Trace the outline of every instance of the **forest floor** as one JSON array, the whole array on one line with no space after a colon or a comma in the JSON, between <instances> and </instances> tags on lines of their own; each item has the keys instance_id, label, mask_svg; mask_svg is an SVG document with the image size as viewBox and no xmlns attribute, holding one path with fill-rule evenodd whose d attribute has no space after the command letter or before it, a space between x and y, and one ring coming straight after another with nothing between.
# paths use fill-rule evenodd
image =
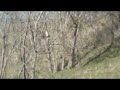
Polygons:
<instances>
[{"instance_id":1,"label":"forest floor","mask_svg":"<svg viewBox=\"0 0 120 90\"><path fill-rule=\"evenodd\" d=\"M113 47L101 56L98 58L94 60L85 66L83 67L79 67L72 69L68 70L64 70L53 74L54 73L44 73L44 72L40 74L39 73L39 78L43 78L47 79L45 78L54 79L116 79L120 78L120 47Z\"/></svg>"}]
</instances>

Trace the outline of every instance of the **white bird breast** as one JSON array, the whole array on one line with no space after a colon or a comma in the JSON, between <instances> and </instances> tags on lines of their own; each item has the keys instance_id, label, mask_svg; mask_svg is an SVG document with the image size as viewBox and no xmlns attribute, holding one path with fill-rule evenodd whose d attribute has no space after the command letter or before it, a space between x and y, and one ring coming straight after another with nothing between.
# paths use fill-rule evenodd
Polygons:
<instances>
[{"instance_id":1,"label":"white bird breast","mask_svg":"<svg viewBox=\"0 0 120 90\"><path fill-rule=\"evenodd\" d=\"M46 31L45 33L48 38L48 32Z\"/></svg>"}]
</instances>

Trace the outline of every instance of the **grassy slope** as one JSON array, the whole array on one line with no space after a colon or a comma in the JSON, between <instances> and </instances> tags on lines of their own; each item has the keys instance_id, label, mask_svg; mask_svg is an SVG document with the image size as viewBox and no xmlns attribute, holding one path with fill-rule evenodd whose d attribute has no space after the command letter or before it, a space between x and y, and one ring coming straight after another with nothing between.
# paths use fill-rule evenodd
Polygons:
<instances>
[{"instance_id":1,"label":"grassy slope","mask_svg":"<svg viewBox=\"0 0 120 90\"><path fill-rule=\"evenodd\" d=\"M107 59L102 62L98 63L94 64L96 63L92 63L85 67L81 68L81 67L74 69L70 70L66 70L62 72L56 74L55 77L56 78L120 78L120 62L119 64L120 57L116 57L116 58Z\"/></svg>"},{"instance_id":2,"label":"grassy slope","mask_svg":"<svg viewBox=\"0 0 120 90\"><path fill-rule=\"evenodd\" d=\"M54 73L44 72L40 72L37 74L37 78L44 78L55 79L53 78L62 79L60 78L67 79L83 78L120 78L120 47L115 47L111 49L107 52L98 58L91 62L87 65L83 67L79 67L72 69L68 70L64 70L60 72ZM13 69L14 67L10 68L9 66L9 70L7 71L9 71L7 75L8 75L7 78L17 78L17 76L15 75L17 75ZM18 66L19 68L19 65ZM17 71L17 68L16 69Z\"/></svg>"},{"instance_id":3,"label":"grassy slope","mask_svg":"<svg viewBox=\"0 0 120 90\"><path fill-rule=\"evenodd\" d=\"M89 78L87 79L96 78L103 78L101 79L108 78L120 78L120 48L116 47L115 47L111 49L103 55L97 59L91 62L87 65L83 67L79 67L69 70L65 70L60 72L54 73L56 74L46 73L42 73L38 75L42 75L38 77L41 78L55 78L62 79L60 78L66 79L73 78L71 79L82 78Z\"/></svg>"}]
</instances>

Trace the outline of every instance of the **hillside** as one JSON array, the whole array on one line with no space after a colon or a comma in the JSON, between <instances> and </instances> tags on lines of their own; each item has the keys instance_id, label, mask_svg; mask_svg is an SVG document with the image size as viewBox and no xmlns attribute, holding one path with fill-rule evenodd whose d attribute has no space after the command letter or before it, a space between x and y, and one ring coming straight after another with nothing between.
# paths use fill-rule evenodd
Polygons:
<instances>
[{"instance_id":1,"label":"hillside","mask_svg":"<svg viewBox=\"0 0 120 90\"><path fill-rule=\"evenodd\" d=\"M120 47L114 47L111 49L103 55L100 57L91 62L87 65L83 67L80 67L80 66L76 68L68 70L65 70L60 72L54 73L56 74L50 73L43 73L39 74L39 76L37 77L46 79L48 78L53 79L57 78L55 79L119 79L120 77Z\"/></svg>"}]
</instances>

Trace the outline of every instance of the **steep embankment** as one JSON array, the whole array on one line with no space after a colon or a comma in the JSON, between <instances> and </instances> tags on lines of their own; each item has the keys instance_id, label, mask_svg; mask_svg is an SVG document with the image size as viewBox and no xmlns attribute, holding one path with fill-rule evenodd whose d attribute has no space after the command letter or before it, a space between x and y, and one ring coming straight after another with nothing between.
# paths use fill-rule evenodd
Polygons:
<instances>
[{"instance_id":1,"label":"steep embankment","mask_svg":"<svg viewBox=\"0 0 120 90\"><path fill-rule=\"evenodd\" d=\"M73 78L71 79L82 78L89 78L87 79L92 78L120 78L120 47L116 46L113 47L101 56L98 58L94 60L94 61L83 67L79 67L69 70L65 70L60 72L54 73L56 74L47 73L43 73L39 74L39 78L61 78L59 79L64 78L62 79L66 78L69 79Z\"/></svg>"}]
</instances>

